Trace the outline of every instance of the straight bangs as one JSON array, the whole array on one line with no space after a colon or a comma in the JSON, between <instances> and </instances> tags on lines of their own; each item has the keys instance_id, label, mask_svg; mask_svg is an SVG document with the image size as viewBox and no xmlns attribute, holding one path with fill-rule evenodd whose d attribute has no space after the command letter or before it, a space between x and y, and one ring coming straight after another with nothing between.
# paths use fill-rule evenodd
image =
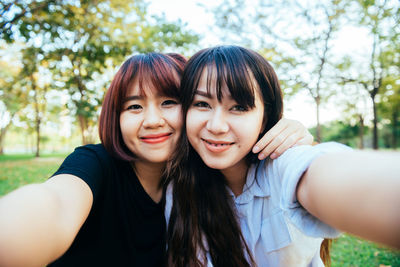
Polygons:
<instances>
[{"instance_id":1,"label":"straight bangs","mask_svg":"<svg viewBox=\"0 0 400 267\"><path fill-rule=\"evenodd\" d=\"M279 81L274 70L267 60L257 53L251 50L236 46L220 46L204 49L198 52L188 61L182 77L181 86L182 93L181 101L184 120L184 125L182 139L185 139L186 116L188 111L194 100L200 81L204 72L207 73L206 81L207 91L208 94L215 93L220 102L223 96L223 88L226 85L233 99L240 105L250 110L255 107L255 100L258 93L262 100L264 108L263 121L263 129L259 136L261 137L281 119L283 110L283 101ZM215 88L216 92L212 92Z\"/></svg>"},{"instance_id":2,"label":"straight bangs","mask_svg":"<svg viewBox=\"0 0 400 267\"><path fill-rule=\"evenodd\" d=\"M255 107L255 96L258 86L249 70L244 53L228 53L223 49L216 49L205 49L200 51L189 60L182 79L182 89L186 92L191 92L184 95L190 96L181 101L184 111L188 109L194 98L203 74L206 70L207 76L206 88L208 94L215 93L219 101L222 101L223 93L222 88L226 85L232 98L240 105L246 108L251 109ZM237 49L235 46L231 49ZM214 88L217 91L213 92ZM239 49L237 52L241 52Z\"/></svg>"},{"instance_id":3,"label":"straight bangs","mask_svg":"<svg viewBox=\"0 0 400 267\"><path fill-rule=\"evenodd\" d=\"M146 96L146 90L151 90L160 95L179 99L180 77L183 71L184 63L181 66L178 61L171 56L162 54L150 53L145 55L141 55L137 63L137 67L132 69L136 70L129 79L130 85L129 83L128 89L134 83L138 83L140 90L140 94ZM124 99L127 95L129 90L125 90Z\"/></svg>"}]
</instances>

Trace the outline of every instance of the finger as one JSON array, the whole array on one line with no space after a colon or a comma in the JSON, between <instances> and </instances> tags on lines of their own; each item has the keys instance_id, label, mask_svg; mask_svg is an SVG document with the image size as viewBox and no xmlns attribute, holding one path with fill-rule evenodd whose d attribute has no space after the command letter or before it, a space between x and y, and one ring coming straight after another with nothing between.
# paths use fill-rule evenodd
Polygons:
<instances>
[{"instance_id":1,"label":"finger","mask_svg":"<svg viewBox=\"0 0 400 267\"><path fill-rule=\"evenodd\" d=\"M286 129L287 125L287 121L282 119L269 130L255 145L252 150L254 152L252 153L257 153L262 150L270 144L270 142L280 135L281 132Z\"/></svg>"},{"instance_id":2,"label":"finger","mask_svg":"<svg viewBox=\"0 0 400 267\"><path fill-rule=\"evenodd\" d=\"M295 133L290 135L271 153L270 157L271 159L275 159L279 157L281 155L288 149L295 146L300 145L311 145L313 141L313 136L307 131L305 131L305 135L299 132L295 132Z\"/></svg>"},{"instance_id":3,"label":"finger","mask_svg":"<svg viewBox=\"0 0 400 267\"><path fill-rule=\"evenodd\" d=\"M297 144L300 139L301 143L298 144L308 144L312 143L313 138L311 134L307 130L300 122L291 120L284 120L281 125L285 125L286 123L286 127L281 131L278 136L277 136L267 144L263 151L259 154L258 158L263 159L269 155L273 159L279 156L289 148Z\"/></svg>"},{"instance_id":4,"label":"finger","mask_svg":"<svg viewBox=\"0 0 400 267\"><path fill-rule=\"evenodd\" d=\"M261 160L265 158L271 154L271 153L275 152L277 148L283 144L288 137L292 136L290 140L290 142L294 142L291 139L294 138L299 139L300 137L296 131L293 132L289 129L285 129L287 130L283 131L270 142L263 150L259 153L258 158Z\"/></svg>"},{"instance_id":5,"label":"finger","mask_svg":"<svg viewBox=\"0 0 400 267\"><path fill-rule=\"evenodd\" d=\"M294 146L301 145L312 145L314 141L314 137L307 131L307 133L304 137L299 139Z\"/></svg>"},{"instance_id":6,"label":"finger","mask_svg":"<svg viewBox=\"0 0 400 267\"><path fill-rule=\"evenodd\" d=\"M271 159L275 159L279 157L281 155L287 150L292 147L296 144L296 140L300 138L300 135L290 135L289 137L284 140L285 141L281 143L270 156Z\"/></svg>"}]
</instances>

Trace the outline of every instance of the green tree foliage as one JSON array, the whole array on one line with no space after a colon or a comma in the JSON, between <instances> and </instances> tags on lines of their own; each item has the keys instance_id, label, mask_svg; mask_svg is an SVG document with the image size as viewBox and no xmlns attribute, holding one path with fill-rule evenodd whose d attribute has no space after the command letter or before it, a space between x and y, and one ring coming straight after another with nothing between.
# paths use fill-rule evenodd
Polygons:
<instances>
[{"instance_id":1,"label":"green tree foliage","mask_svg":"<svg viewBox=\"0 0 400 267\"><path fill-rule=\"evenodd\" d=\"M13 53L17 54L17 52L10 49L5 43L1 44L0 67L0 119L1 117L0 126L0 154L3 154L4 143L4 139L7 132L12 123L13 119L17 116L18 112L27 104L26 100L27 98L26 93L21 87L19 76L22 67L19 65L17 60L11 61L7 57L7 53Z\"/></svg>"},{"instance_id":2,"label":"green tree foliage","mask_svg":"<svg viewBox=\"0 0 400 267\"><path fill-rule=\"evenodd\" d=\"M358 147L359 145L358 141L358 137L360 130L359 125L350 123L348 121L344 121L338 120L339 121L334 121L326 124L322 126L324 132L324 136L322 140L323 142L334 141L342 143L352 147ZM315 127L309 130L313 133L315 133L316 129Z\"/></svg>"},{"instance_id":3,"label":"green tree foliage","mask_svg":"<svg viewBox=\"0 0 400 267\"><path fill-rule=\"evenodd\" d=\"M43 71L43 64L47 64L43 57L43 52L41 48L30 47L23 49L22 60L23 68L20 74L21 80L21 84L28 93L28 104L25 111L34 111L29 114L24 113L28 116L20 116L26 118L27 123L36 135L35 146L35 156L40 157L40 143L43 138L42 133L42 124L46 121L47 103L46 95L49 89L49 83L44 82ZM33 112L33 116L29 117Z\"/></svg>"},{"instance_id":4,"label":"green tree foliage","mask_svg":"<svg viewBox=\"0 0 400 267\"><path fill-rule=\"evenodd\" d=\"M276 65L284 90L294 93L301 89L307 90L314 101L316 106L316 114L317 128L316 137L317 141L321 141L320 126L320 105L331 96L333 90L328 73L332 70L329 65L331 43L342 22L341 17L345 12L347 2L338 0L324 1L296 1L288 0L276 2L266 1L261 1L250 9L246 6L246 2L242 0L230 1L226 0L214 10L217 26L225 31L224 35L235 42L250 46L261 51L267 49L275 51L276 56L271 59Z\"/></svg>"},{"instance_id":5,"label":"green tree foliage","mask_svg":"<svg viewBox=\"0 0 400 267\"><path fill-rule=\"evenodd\" d=\"M5 27L0 33L0 37L10 42L17 40L23 40L29 48L41 49L43 52L39 64L44 61L53 74L52 87L67 91L70 97L67 107L76 120L81 129L82 143L90 143L94 141L96 133L96 122L103 96L110 79L110 75L128 54L155 51L166 51L183 52L199 40L197 35L183 29L184 25L179 22L169 22L163 17L148 17L147 12L147 4L143 1L106 0L88 1L81 0L77 1L68 0L60 1L21 1L11 2L3 1L0 7L3 15L0 24Z\"/></svg>"},{"instance_id":6,"label":"green tree foliage","mask_svg":"<svg viewBox=\"0 0 400 267\"><path fill-rule=\"evenodd\" d=\"M352 2L350 14L352 14L351 20L356 26L367 30L371 41L364 46L370 51L368 56L364 58L364 62L357 62L348 56L343 59L344 64L338 64L338 69L342 70L341 79L342 82L355 85L359 90L358 95L353 97L354 109L350 113L357 114L359 111L358 105L360 96L364 97L365 93L369 96L372 118L372 147L376 150L379 146L378 123L381 123L384 128L388 126L392 128L392 135L390 139L392 140L392 147L397 147L398 93L399 82L398 78L400 74L399 68L400 56L399 46L400 42L399 36L400 32L399 19L400 6L399 2L393 1L370 1L361 0Z\"/></svg>"},{"instance_id":7,"label":"green tree foliage","mask_svg":"<svg viewBox=\"0 0 400 267\"><path fill-rule=\"evenodd\" d=\"M390 147L395 149L398 148L399 144L398 140L400 135L399 123L400 109L400 82L399 78L400 76L400 72L395 76L389 76L385 78L382 84L383 91L380 95L380 101L377 106L377 109L385 127L390 129L385 132L388 137L384 139L386 140L385 145L386 147Z\"/></svg>"},{"instance_id":8,"label":"green tree foliage","mask_svg":"<svg viewBox=\"0 0 400 267\"><path fill-rule=\"evenodd\" d=\"M380 113L381 117L390 121L391 143L391 147L395 149L400 145L398 141L400 134L399 124L400 108L400 31L399 27L400 17L400 8L396 8L398 9L393 13L397 22L396 29L390 33L392 33L382 52L382 58L386 66L386 74L383 80L382 85L381 101L378 105L378 110Z\"/></svg>"},{"instance_id":9,"label":"green tree foliage","mask_svg":"<svg viewBox=\"0 0 400 267\"><path fill-rule=\"evenodd\" d=\"M276 1L258 1L257 5L251 5L243 0L226 0L213 9L216 25L223 40L244 45L260 51L274 63L285 91L294 94L301 90L307 90L316 104L317 125L316 139L320 141L319 126L319 109L324 102L339 98L338 107L345 112L344 118L352 125L358 120L360 147L366 142L363 129L369 122L369 118L373 116L373 147L378 148L378 123L380 117L383 127L390 126L392 134L392 146L397 147L398 119L398 106L397 102L400 59L399 54L400 1L392 0L345 0L299 1L290 0ZM356 30L366 30L369 34L371 42L367 42L362 49L366 49L370 52L360 60L355 53L340 57L334 49L335 41L342 28L350 24ZM364 106L369 107L371 111L366 110ZM344 94L348 99L343 99Z\"/></svg>"},{"instance_id":10,"label":"green tree foliage","mask_svg":"<svg viewBox=\"0 0 400 267\"><path fill-rule=\"evenodd\" d=\"M332 72L332 68L329 69L330 60L333 56L330 52L335 33L338 31L341 25L341 16L345 13L346 3L343 1L332 0L327 2L320 2L315 5L300 5L298 12L298 16L305 20L303 24L309 27L310 34L299 34L293 38L292 47L296 48L302 60L297 62L296 70L302 70L295 75L295 80L307 90L315 103L316 111L316 140L320 143L322 136L320 118L320 108L322 103L326 101L333 93L333 87L328 73ZM310 75L304 75L305 69L311 69Z\"/></svg>"},{"instance_id":11,"label":"green tree foliage","mask_svg":"<svg viewBox=\"0 0 400 267\"><path fill-rule=\"evenodd\" d=\"M50 11L50 7L54 5L60 4L64 1L53 0L45 1L33 1L17 0L13 1L7 0L0 0L0 38L9 42L13 42L19 35L20 32L22 36L29 36L29 32L35 27L42 27L51 28L49 24L40 23L36 24L26 24L26 18L31 18L39 15L46 11Z\"/></svg>"}]
</instances>

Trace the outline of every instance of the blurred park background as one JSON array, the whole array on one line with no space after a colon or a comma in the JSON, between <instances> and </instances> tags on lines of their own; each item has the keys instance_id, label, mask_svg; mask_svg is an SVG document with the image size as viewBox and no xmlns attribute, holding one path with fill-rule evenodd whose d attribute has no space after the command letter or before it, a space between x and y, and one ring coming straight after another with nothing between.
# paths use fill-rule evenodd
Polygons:
<instances>
[{"instance_id":1,"label":"blurred park background","mask_svg":"<svg viewBox=\"0 0 400 267\"><path fill-rule=\"evenodd\" d=\"M130 55L154 51L177 52L189 57L199 49L220 44L236 44L257 50L272 63L280 79L285 96L285 116L303 122L314 135L316 141L336 141L361 149L395 149L399 148L400 77L400 0L324 0L320 1L214 0L156 0L152 1L106 0L51 0L47 1L15 0L0 0L0 196L23 184L43 181L56 170L64 157L79 145L98 142L97 124L103 98L112 78L120 64ZM334 243L333 266L400 266L400 253L350 236L345 236Z\"/></svg>"}]
</instances>

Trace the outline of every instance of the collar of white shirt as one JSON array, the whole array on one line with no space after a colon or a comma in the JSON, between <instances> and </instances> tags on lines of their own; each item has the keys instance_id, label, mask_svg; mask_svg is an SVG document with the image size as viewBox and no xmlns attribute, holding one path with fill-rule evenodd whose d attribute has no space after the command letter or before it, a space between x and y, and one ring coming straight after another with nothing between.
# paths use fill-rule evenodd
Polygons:
<instances>
[{"instance_id":1,"label":"collar of white shirt","mask_svg":"<svg viewBox=\"0 0 400 267\"><path fill-rule=\"evenodd\" d=\"M265 172L265 167L264 167L266 163L264 159L263 161L251 165L248 171L246 178L246 182L244 186L243 192L239 196L235 197L232 191L228 187L228 190L237 205L241 205L246 204L253 200L255 196L256 197L270 197L270 186L267 179L264 178ZM259 178L255 179L256 175Z\"/></svg>"}]
</instances>

